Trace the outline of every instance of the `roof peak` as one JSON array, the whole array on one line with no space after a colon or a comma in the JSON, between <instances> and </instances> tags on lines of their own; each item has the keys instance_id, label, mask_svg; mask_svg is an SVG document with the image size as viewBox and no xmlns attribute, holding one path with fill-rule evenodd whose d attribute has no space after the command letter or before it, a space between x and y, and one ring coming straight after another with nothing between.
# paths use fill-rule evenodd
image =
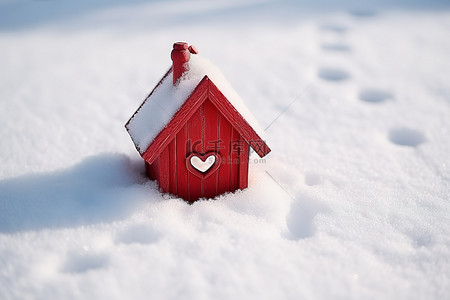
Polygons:
<instances>
[{"instance_id":1,"label":"roof peak","mask_svg":"<svg viewBox=\"0 0 450 300\"><path fill-rule=\"evenodd\" d=\"M188 63L189 71L184 73L176 85L173 85L172 80L173 73L170 68L168 71L139 108L133 115L128 122L126 127L137 149L142 155L154 141L157 136L171 121L177 112L188 99L206 75L231 104L254 130L263 141L265 139L264 132L248 108L220 71L208 60L198 55L192 55Z\"/></svg>"}]
</instances>

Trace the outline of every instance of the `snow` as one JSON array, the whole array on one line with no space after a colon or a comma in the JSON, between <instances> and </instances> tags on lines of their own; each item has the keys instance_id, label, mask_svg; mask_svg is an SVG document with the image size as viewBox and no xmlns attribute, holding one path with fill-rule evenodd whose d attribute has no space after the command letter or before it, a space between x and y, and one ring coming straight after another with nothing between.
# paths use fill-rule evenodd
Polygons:
<instances>
[{"instance_id":1,"label":"snow","mask_svg":"<svg viewBox=\"0 0 450 300\"><path fill-rule=\"evenodd\" d=\"M450 13L447 1L306 1L104 1L7 1L0 1L0 294L2 299L320 299L447 299L450 295L450 166L450 58ZM174 41L184 40L197 46L201 55L215 63L263 127L272 152L264 160L253 154L250 162L249 189L190 205L172 196L160 194L155 183L145 179L143 162L123 126L170 63L169 53Z\"/></svg>"},{"instance_id":2,"label":"snow","mask_svg":"<svg viewBox=\"0 0 450 300\"><path fill-rule=\"evenodd\" d=\"M263 130L258 123L255 118L245 105L243 101L225 78L218 68L206 59L198 55L191 55L187 70L182 76L179 83L175 85L172 84L172 72L170 71L163 79L130 120L127 126L131 137L141 154L145 152L158 133L168 125L174 115L180 108L203 78L206 76L214 83L230 102L258 134L262 139L265 135Z\"/></svg>"}]
</instances>

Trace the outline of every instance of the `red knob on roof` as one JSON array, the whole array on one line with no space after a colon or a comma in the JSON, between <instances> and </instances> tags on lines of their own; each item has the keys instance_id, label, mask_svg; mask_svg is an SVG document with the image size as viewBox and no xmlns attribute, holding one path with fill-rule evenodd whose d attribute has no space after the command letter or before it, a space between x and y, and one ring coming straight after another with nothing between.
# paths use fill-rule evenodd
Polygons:
<instances>
[{"instance_id":1,"label":"red knob on roof","mask_svg":"<svg viewBox=\"0 0 450 300\"><path fill-rule=\"evenodd\" d=\"M172 68L173 76L173 84L177 84L176 83L185 71L187 71L188 67L187 62L189 62L190 56L190 52L188 49L188 44L184 42L177 42L173 44L173 49L171 53L171 58L173 62Z\"/></svg>"},{"instance_id":2,"label":"red knob on roof","mask_svg":"<svg viewBox=\"0 0 450 300\"><path fill-rule=\"evenodd\" d=\"M189 52L193 54L198 54L198 51L196 47L192 45L191 44L188 48Z\"/></svg>"}]
</instances>

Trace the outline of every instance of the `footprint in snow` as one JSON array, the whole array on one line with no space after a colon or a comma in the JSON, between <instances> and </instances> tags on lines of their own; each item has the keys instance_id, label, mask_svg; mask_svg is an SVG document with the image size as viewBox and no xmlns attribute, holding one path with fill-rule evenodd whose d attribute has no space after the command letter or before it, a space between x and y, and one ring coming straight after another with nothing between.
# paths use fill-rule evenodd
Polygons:
<instances>
[{"instance_id":1,"label":"footprint in snow","mask_svg":"<svg viewBox=\"0 0 450 300\"><path fill-rule=\"evenodd\" d=\"M286 224L289 232L288 233L287 238L291 240L298 240L307 238L313 236L315 232L314 220L318 214L327 213L329 210L321 204L320 204L318 200L308 195L301 194L296 196L292 203L288 214L286 220Z\"/></svg>"},{"instance_id":2,"label":"footprint in snow","mask_svg":"<svg viewBox=\"0 0 450 300\"><path fill-rule=\"evenodd\" d=\"M373 89L368 88L370 89L362 89L359 93L359 99L362 101L370 103L380 103L393 98L393 94L387 91L379 89Z\"/></svg>"},{"instance_id":3,"label":"footprint in snow","mask_svg":"<svg viewBox=\"0 0 450 300\"><path fill-rule=\"evenodd\" d=\"M70 254L67 258L65 263L62 268L63 273L83 273L87 272L91 270L101 269L107 266L109 261L109 257L107 255L101 254L85 253L80 254Z\"/></svg>"},{"instance_id":4,"label":"footprint in snow","mask_svg":"<svg viewBox=\"0 0 450 300\"><path fill-rule=\"evenodd\" d=\"M390 141L395 144L400 146L404 146L415 147L425 142L426 140L425 135L420 131L408 128L394 128L389 131L389 135L388 136Z\"/></svg>"},{"instance_id":5,"label":"footprint in snow","mask_svg":"<svg viewBox=\"0 0 450 300\"><path fill-rule=\"evenodd\" d=\"M346 79L350 78L350 74L345 70L340 68L325 67L318 69L318 74L319 78L323 79L323 80L336 82L341 81L348 80Z\"/></svg>"},{"instance_id":6,"label":"footprint in snow","mask_svg":"<svg viewBox=\"0 0 450 300\"><path fill-rule=\"evenodd\" d=\"M350 46L344 43L325 43L321 45L321 49L324 51L335 52L346 53L351 51L351 50Z\"/></svg>"}]
</instances>

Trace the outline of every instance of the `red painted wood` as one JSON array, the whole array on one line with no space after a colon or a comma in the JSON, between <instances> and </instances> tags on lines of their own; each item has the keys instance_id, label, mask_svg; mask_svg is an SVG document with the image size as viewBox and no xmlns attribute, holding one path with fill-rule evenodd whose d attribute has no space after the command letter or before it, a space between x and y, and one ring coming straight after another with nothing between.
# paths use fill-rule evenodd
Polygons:
<instances>
[{"instance_id":1,"label":"red painted wood","mask_svg":"<svg viewBox=\"0 0 450 300\"><path fill-rule=\"evenodd\" d=\"M231 124L227 121L228 120L221 115L219 117L219 138L222 142L219 151L222 157L222 161L219 170L218 194L221 194L230 191L230 185L231 149L230 140L231 136L232 128Z\"/></svg>"},{"instance_id":2,"label":"red painted wood","mask_svg":"<svg viewBox=\"0 0 450 300\"><path fill-rule=\"evenodd\" d=\"M169 166L170 163L169 158L169 147L168 147L161 153L160 157L159 174L159 184L161 189L163 193L167 193L170 191Z\"/></svg>"},{"instance_id":3,"label":"red painted wood","mask_svg":"<svg viewBox=\"0 0 450 300\"><path fill-rule=\"evenodd\" d=\"M177 42L173 44L173 49L171 53L171 58L173 62L172 68L173 74L173 84L177 84L176 83L187 69L187 63L190 59L190 52L188 49L188 44L184 42Z\"/></svg>"},{"instance_id":4,"label":"red painted wood","mask_svg":"<svg viewBox=\"0 0 450 300\"><path fill-rule=\"evenodd\" d=\"M188 178L187 171L185 165L185 161L188 155L187 142L188 138L187 137L187 125L185 125L178 133L176 136L176 161L177 165L176 167L177 187L177 193L173 193L182 198L187 200L189 196L188 189Z\"/></svg>"},{"instance_id":5,"label":"red painted wood","mask_svg":"<svg viewBox=\"0 0 450 300\"><path fill-rule=\"evenodd\" d=\"M152 180L156 180L155 175L152 169L152 165L149 164L145 162L145 166L146 172L147 177L151 179Z\"/></svg>"},{"instance_id":6,"label":"red painted wood","mask_svg":"<svg viewBox=\"0 0 450 300\"><path fill-rule=\"evenodd\" d=\"M203 115L203 104L195 112L192 116L187 123L188 127L188 131L189 137L188 141L191 143L188 155L192 153L204 153L203 136ZM203 182L202 178L200 178L188 172L189 186L188 185L189 192L189 196L188 201L194 201L202 197L203 193Z\"/></svg>"},{"instance_id":7,"label":"red painted wood","mask_svg":"<svg viewBox=\"0 0 450 300\"><path fill-rule=\"evenodd\" d=\"M176 140L177 142L176 136L170 143L168 148L169 150L169 192L176 195L177 193L177 173L176 144Z\"/></svg>"},{"instance_id":8,"label":"red painted wood","mask_svg":"<svg viewBox=\"0 0 450 300\"><path fill-rule=\"evenodd\" d=\"M189 52L193 54L197 54L199 53L197 48L193 45L190 45L188 48Z\"/></svg>"},{"instance_id":9,"label":"red painted wood","mask_svg":"<svg viewBox=\"0 0 450 300\"><path fill-rule=\"evenodd\" d=\"M217 135L216 133L217 139L216 141L217 143L215 151L219 153L220 159L220 164L219 169L216 173L215 175L216 179L215 186L216 195L220 194L219 193L219 182L220 168L224 159L224 158L221 153L224 146L223 145L223 140L220 139L220 119L221 117L219 112L217 110L217 121L216 126L217 124L216 131Z\"/></svg>"},{"instance_id":10,"label":"red painted wood","mask_svg":"<svg viewBox=\"0 0 450 300\"><path fill-rule=\"evenodd\" d=\"M238 178L239 160L239 156L242 151L242 146L244 146L240 144L240 136L238 132L232 127L230 140L231 144L231 157L230 170L229 191L233 191L237 189L238 187Z\"/></svg>"},{"instance_id":11,"label":"red painted wood","mask_svg":"<svg viewBox=\"0 0 450 300\"><path fill-rule=\"evenodd\" d=\"M152 180L160 181L159 180L159 176L160 172L159 167L159 158L156 160L155 160L153 164L150 164L146 163L146 172L148 177Z\"/></svg>"},{"instance_id":12,"label":"red painted wood","mask_svg":"<svg viewBox=\"0 0 450 300\"><path fill-rule=\"evenodd\" d=\"M208 153L212 152L217 153L216 162L217 166L220 167L222 157L218 151L220 146L218 139L218 129L217 131L219 113L216 107L208 100L206 100L203 105L204 121L204 137L203 135L204 151ZM204 189L203 197L210 198L214 198L217 194L217 182L218 168L215 172L203 180L204 184L203 183Z\"/></svg>"},{"instance_id":13,"label":"red painted wood","mask_svg":"<svg viewBox=\"0 0 450 300\"><path fill-rule=\"evenodd\" d=\"M244 189L248 187L248 176L249 156L249 145L245 143L241 136L241 140L243 144L244 151L241 152L239 168L239 176L238 188L240 189Z\"/></svg>"}]
</instances>

